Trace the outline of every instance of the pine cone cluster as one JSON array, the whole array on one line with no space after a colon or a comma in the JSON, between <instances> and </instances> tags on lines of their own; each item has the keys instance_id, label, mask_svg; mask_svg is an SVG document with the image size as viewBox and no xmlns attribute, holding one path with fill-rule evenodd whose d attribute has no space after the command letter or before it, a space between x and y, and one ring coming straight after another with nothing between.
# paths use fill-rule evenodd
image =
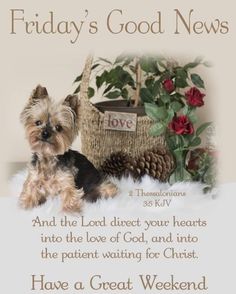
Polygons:
<instances>
[{"instance_id":1,"label":"pine cone cluster","mask_svg":"<svg viewBox=\"0 0 236 294\"><path fill-rule=\"evenodd\" d=\"M139 156L134 158L122 152L113 153L103 164L101 168L104 173L111 176L120 177L130 174L134 179L139 179L146 174L160 181L165 182L168 180L170 175L174 168L174 161L173 157L169 151L165 147L161 146L158 146L154 148L146 151Z\"/></svg>"},{"instance_id":2,"label":"pine cone cluster","mask_svg":"<svg viewBox=\"0 0 236 294\"><path fill-rule=\"evenodd\" d=\"M127 168L129 164L130 158L127 154L121 151L120 152L114 153L111 154L109 158L105 160L101 167L102 172L107 175L112 176L119 178L120 178L123 176L128 174L128 172Z\"/></svg>"}]
</instances>

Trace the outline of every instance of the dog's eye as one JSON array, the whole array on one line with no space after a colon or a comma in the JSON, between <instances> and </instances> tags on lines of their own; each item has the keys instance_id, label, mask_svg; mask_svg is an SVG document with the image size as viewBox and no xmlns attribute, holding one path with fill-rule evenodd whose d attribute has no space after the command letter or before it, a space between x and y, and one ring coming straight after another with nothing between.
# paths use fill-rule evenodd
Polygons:
<instances>
[{"instance_id":1,"label":"dog's eye","mask_svg":"<svg viewBox=\"0 0 236 294\"><path fill-rule=\"evenodd\" d=\"M37 126L38 126L42 125L42 121L38 120L35 122L36 127Z\"/></svg>"},{"instance_id":2,"label":"dog's eye","mask_svg":"<svg viewBox=\"0 0 236 294\"><path fill-rule=\"evenodd\" d=\"M63 128L62 127L61 125L56 125L55 127L56 131L61 132Z\"/></svg>"}]
</instances>

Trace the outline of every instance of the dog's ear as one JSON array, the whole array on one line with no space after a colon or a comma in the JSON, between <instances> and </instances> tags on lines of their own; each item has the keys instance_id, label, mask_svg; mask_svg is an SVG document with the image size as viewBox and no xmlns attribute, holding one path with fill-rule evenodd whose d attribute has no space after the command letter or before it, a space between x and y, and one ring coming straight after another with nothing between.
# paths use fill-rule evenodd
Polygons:
<instances>
[{"instance_id":1,"label":"dog's ear","mask_svg":"<svg viewBox=\"0 0 236 294\"><path fill-rule=\"evenodd\" d=\"M68 95L65 99L63 103L63 105L69 106L75 113L77 115L78 115L79 105L80 104L78 98L78 96L76 95Z\"/></svg>"},{"instance_id":2,"label":"dog's ear","mask_svg":"<svg viewBox=\"0 0 236 294\"><path fill-rule=\"evenodd\" d=\"M41 86L42 85L38 85L33 91L31 96L30 99L30 100L35 101L41 99L47 99L49 98L48 93L46 88Z\"/></svg>"}]
</instances>

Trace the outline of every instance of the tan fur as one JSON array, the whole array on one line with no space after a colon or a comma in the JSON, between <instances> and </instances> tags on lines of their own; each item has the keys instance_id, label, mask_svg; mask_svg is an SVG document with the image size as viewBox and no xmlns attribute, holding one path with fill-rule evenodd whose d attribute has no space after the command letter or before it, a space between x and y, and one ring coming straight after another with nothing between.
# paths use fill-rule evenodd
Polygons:
<instances>
[{"instance_id":1,"label":"tan fur","mask_svg":"<svg viewBox=\"0 0 236 294\"><path fill-rule=\"evenodd\" d=\"M63 211L78 212L82 209L82 198L84 194L83 189L76 189L74 184L74 180L73 171L63 171L56 169L56 160L53 158L41 158L40 163L37 164L36 168L30 170L26 181L24 184L23 190L20 196L20 203L21 207L26 209L30 209L41 204L45 202L48 196L60 195L62 199L63 204Z\"/></svg>"}]
</instances>

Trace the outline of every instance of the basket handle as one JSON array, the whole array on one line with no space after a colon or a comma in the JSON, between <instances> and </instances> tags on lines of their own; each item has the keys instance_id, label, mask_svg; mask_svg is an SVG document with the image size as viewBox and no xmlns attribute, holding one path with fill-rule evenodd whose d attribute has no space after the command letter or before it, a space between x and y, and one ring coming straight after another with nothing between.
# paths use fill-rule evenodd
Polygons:
<instances>
[{"instance_id":1,"label":"basket handle","mask_svg":"<svg viewBox=\"0 0 236 294\"><path fill-rule=\"evenodd\" d=\"M88 97L88 91L90 79L92 63L93 63L93 56L91 55L89 55L86 60L83 72L83 74L80 87L81 87L80 90L81 96L80 94L80 99L87 99Z\"/></svg>"}]
</instances>

